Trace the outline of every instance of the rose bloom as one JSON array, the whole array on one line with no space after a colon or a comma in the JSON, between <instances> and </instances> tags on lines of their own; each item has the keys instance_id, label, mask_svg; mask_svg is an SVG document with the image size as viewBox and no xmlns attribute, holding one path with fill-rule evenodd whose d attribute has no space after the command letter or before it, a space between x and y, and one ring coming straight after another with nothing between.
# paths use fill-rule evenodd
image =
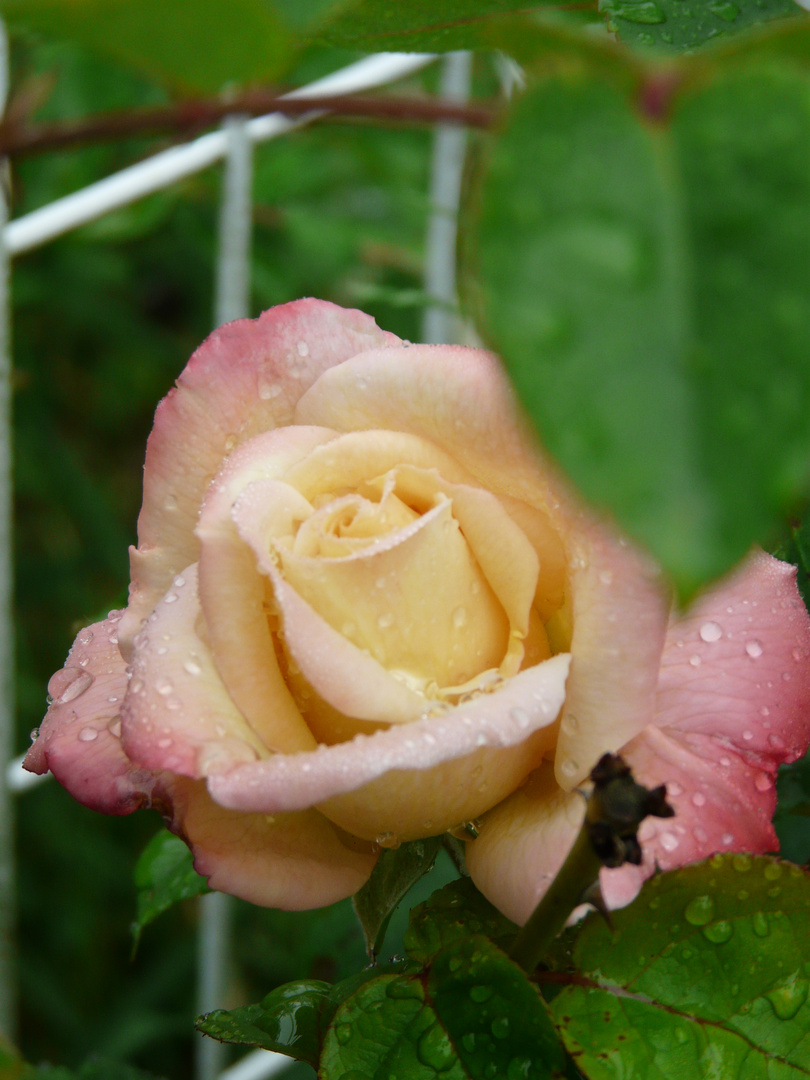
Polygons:
<instances>
[{"instance_id":1,"label":"rose bloom","mask_svg":"<svg viewBox=\"0 0 810 1080\"><path fill-rule=\"evenodd\" d=\"M468 870L484 894L515 921L524 922L558 869L582 820L584 802L575 790L604 751L621 751L641 783L666 786L676 817L642 825L645 865L602 872L607 903L626 904L655 865L669 869L719 851L767 851L778 846L771 824L776 768L804 753L810 738L810 623L795 587L795 569L759 552L679 616L657 566L566 488L529 433L495 357L463 347L410 345L381 330L365 314L306 299L222 327L200 347L158 410L147 448L138 548L132 550L129 606L80 632L64 667L49 681L50 709L25 762L28 770L52 773L82 804L114 815L151 805L192 848L196 868L213 887L263 905L294 909L323 906L358 891L384 847L477 823L479 835L467 843Z\"/></svg>"}]
</instances>

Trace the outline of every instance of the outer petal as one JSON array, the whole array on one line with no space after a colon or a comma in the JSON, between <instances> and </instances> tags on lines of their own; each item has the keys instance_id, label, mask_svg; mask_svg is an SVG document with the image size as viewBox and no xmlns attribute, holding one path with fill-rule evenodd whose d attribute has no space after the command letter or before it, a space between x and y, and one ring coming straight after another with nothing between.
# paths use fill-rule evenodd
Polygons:
<instances>
[{"instance_id":1,"label":"outer petal","mask_svg":"<svg viewBox=\"0 0 810 1080\"><path fill-rule=\"evenodd\" d=\"M127 814L147 802L155 777L133 765L122 749L120 739L121 723L119 713L127 687L126 667L117 648L117 628L121 612L111 612L107 619L81 630L69 653L65 666L50 679L49 692L52 701L35 741L26 756L24 768L40 774L50 770L75 799L94 810L112 814Z\"/></svg>"},{"instance_id":2,"label":"outer petal","mask_svg":"<svg viewBox=\"0 0 810 1080\"><path fill-rule=\"evenodd\" d=\"M526 784L488 814L483 822L479 836L467 844L467 867L474 882L487 898L512 920L520 924L526 921L564 862L584 818L585 801L577 792L564 792L557 783L551 763L546 762L532 774Z\"/></svg>"},{"instance_id":3,"label":"outer petal","mask_svg":"<svg viewBox=\"0 0 810 1080\"><path fill-rule=\"evenodd\" d=\"M214 666L206 641L198 635L205 632L198 601L196 566L187 567L155 609L145 630L136 638L131 680L122 709L124 746L128 756L143 767L195 778L233 767L266 755L268 750L231 701Z\"/></svg>"},{"instance_id":4,"label":"outer petal","mask_svg":"<svg viewBox=\"0 0 810 1080\"><path fill-rule=\"evenodd\" d=\"M373 320L359 311L346 310L325 302L307 299L275 307L256 320L240 320L215 330L193 355L176 386L159 405L147 447L144 481L144 500L138 524L139 547L131 551L130 603L120 631L124 656L130 655L132 641L143 621L176 574L199 558L194 529L204 494L225 457L237 445L258 434L291 423L296 402L325 370L368 348L399 345L399 338L379 330Z\"/></svg>"},{"instance_id":5,"label":"outer petal","mask_svg":"<svg viewBox=\"0 0 810 1080\"><path fill-rule=\"evenodd\" d=\"M695 603L689 613L671 626L663 658L656 707L656 724L710 736L772 772L783 762L794 760L803 754L810 739L810 620L795 585L796 569L761 552L753 554L737 571Z\"/></svg>"},{"instance_id":6,"label":"outer petal","mask_svg":"<svg viewBox=\"0 0 810 1080\"><path fill-rule=\"evenodd\" d=\"M177 778L171 781L168 795L171 805L170 827L184 838L194 853L195 870L207 878L211 887L263 906L292 910L300 910L325 906L355 893L367 880L377 858L370 846L343 835L325 818L315 811L281 815L274 819L262 814L247 814L226 810L212 801L203 783Z\"/></svg>"},{"instance_id":7,"label":"outer petal","mask_svg":"<svg viewBox=\"0 0 810 1080\"><path fill-rule=\"evenodd\" d=\"M315 447L329 441L334 435L324 429L296 427L270 431L253 439L236 450L208 492L196 531L201 543L199 570L200 596L215 664L232 700L268 748L288 752L314 748L315 739L308 730L280 672L264 606L265 582L251 549L240 538L230 512L241 491L252 482L275 478Z\"/></svg>"},{"instance_id":8,"label":"outer petal","mask_svg":"<svg viewBox=\"0 0 810 1080\"><path fill-rule=\"evenodd\" d=\"M495 805L534 769L553 739L553 725L564 696L569 657L560 655L516 675L494 694L483 696L440 717L421 720L304 754L282 755L208 778L209 790L218 803L236 809L261 813L289 812L316 805L345 828L373 839L376 832L407 839L446 829ZM454 763L455 769L443 769L447 763Z\"/></svg>"},{"instance_id":9,"label":"outer petal","mask_svg":"<svg viewBox=\"0 0 810 1080\"><path fill-rule=\"evenodd\" d=\"M412 346L407 350L371 351L325 373L297 404L296 421L346 431L391 428L431 440L447 452L487 489L512 496L546 512L566 548L575 631L571 647L573 661L557 757L558 781L569 789L582 780L605 749L618 749L652 720L658 667L670 608L668 594L652 563L579 505L530 437L496 357L482 351L448 346Z\"/></svg>"}]
</instances>

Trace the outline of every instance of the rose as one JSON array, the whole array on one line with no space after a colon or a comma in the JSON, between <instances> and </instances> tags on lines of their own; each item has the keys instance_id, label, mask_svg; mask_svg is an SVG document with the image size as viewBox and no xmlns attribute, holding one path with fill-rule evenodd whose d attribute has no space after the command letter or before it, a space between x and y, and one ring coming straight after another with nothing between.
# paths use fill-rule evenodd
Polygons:
<instances>
[{"instance_id":1,"label":"rose","mask_svg":"<svg viewBox=\"0 0 810 1080\"><path fill-rule=\"evenodd\" d=\"M143 500L128 608L79 633L65 666L48 685L52 702L26 767L53 773L82 803L113 814L156 805L194 850L196 867L217 888L262 904L295 908L318 906L351 894L368 878L380 847L480 820L480 835L467 846L474 881L506 914L523 921L562 860L582 816L581 801L572 791L604 751L621 749L643 783L665 783L678 816L644 826L646 867L604 872L603 889L613 905L628 900L655 861L668 868L719 850L773 850L774 771L803 752L810 736L810 623L796 592L793 569L760 553L683 616L671 620L668 591L654 564L572 495L527 434L495 358L479 350L406 345L360 314L308 299L223 327L204 342L158 410L147 450Z\"/></svg>"}]
</instances>

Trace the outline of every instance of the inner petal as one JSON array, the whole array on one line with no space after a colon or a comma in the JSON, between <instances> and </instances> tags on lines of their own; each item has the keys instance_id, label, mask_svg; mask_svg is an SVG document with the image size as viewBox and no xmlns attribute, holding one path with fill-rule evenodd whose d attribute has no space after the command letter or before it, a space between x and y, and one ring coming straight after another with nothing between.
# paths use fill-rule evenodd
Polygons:
<instances>
[{"instance_id":1,"label":"inner petal","mask_svg":"<svg viewBox=\"0 0 810 1080\"><path fill-rule=\"evenodd\" d=\"M308 528L306 540L288 550L284 544L276 547L283 577L328 624L361 649L366 650L388 670L432 697L442 688L465 683L484 670L499 667L509 644L509 620L470 550L453 514L452 502L443 495L432 509L401 527L390 533L384 520L388 504L408 510L400 500L372 503L358 495L341 500L330 518L329 507L324 508L322 521L335 521L336 510L354 509L365 531L375 512L379 536L365 541L350 554L328 558L298 554L298 547L311 548L314 528ZM332 529L328 548L342 544Z\"/></svg>"}]
</instances>

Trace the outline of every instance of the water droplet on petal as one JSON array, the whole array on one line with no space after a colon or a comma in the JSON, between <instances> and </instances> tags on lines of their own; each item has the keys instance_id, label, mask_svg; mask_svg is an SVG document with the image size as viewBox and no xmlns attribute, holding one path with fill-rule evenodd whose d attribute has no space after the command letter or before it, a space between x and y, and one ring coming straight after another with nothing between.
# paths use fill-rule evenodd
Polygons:
<instances>
[{"instance_id":1,"label":"water droplet on petal","mask_svg":"<svg viewBox=\"0 0 810 1080\"><path fill-rule=\"evenodd\" d=\"M94 676L80 667L67 666L54 674L48 684L48 695L54 704L63 704L75 700L89 688L94 681Z\"/></svg>"},{"instance_id":2,"label":"water droplet on petal","mask_svg":"<svg viewBox=\"0 0 810 1080\"><path fill-rule=\"evenodd\" d=\"M303 340L299 340L296 345L297 352L300 357L304 358L308 356L310 352L307 342Z\"/></svg>"},{"instance_id":3,"label":"water droplet on petal","mask_svg":"<svg viewBox=\"0 0 810 1080\"><path fill-rule=\"evenodd\" d=\"M667 796L677 797L683 794L684 789L678 782L668 781L666 784Z\"/></svg>"},{"instance_id":4,"label":"water droplet on petal","mask_svg":"<svg viewBox=\"0 0 810 1080\"><path fill-rule=\"evenodd\" d=\"M742 737L745 741L749 741L753 740L754 736L753 732L749 730L745 730L742 735Z\"/></svg>"},{"instance_id":5,"label":"water droplet on petal","mask_svg":"<svg viewBox=\"0 0 810 1080\"><path fill-rule=\"evenodd\" d=\"M712 643L718 641L722 636L722 628L718 623L710 621L703 624L700 628L699 635L702 640L707 643Z\"/></svg>"},{"instance_id":6,"label":"water droplet on petal","mask_svg":"<svg viewBox=\"0 0 810 1080\"><path fill-rule=\"evenodd\" d=\"M690 666L696 667L700 666L702 662L700 656L694 653L689 659Z\"/></svg>"},{"instance_id":7,"label":"water droplet on petal","mask_svg":"<svg viewBox=\"0 0 810 1080\"><path fill-rule=\"evenodd\" d=\"M755 778L754 783L757 790L763 793L769 791L773 788L774 784L773 778L768 774L764 772L759 772Z\"/></svg>"},{"instance_id":8,"label":"water droplet on petal","mask_svg":"<svg viewBox=\"0 0 810 1080\"><path fill-rule=\"evenodd\" d=\"M701 792L697 792L692 795L691 800L693 804L697 807L701 807L705 805L707 800L705 795Z\"/></svg>"},{"instance_id":9,"label":"water droplet on petal","mask_svg":"<svg viewBox=\"0 0 810 1080\"><path fill-rule=\"evenodd\" d=\"M188 660L183 665L184 670L189 674L193 676L197 676L201 674L202 670L201 666L193 660Z\"/></svg>"},{"instance_id":10,"label":"water droplet on petal","mask_svg":"<svg viewBox=\"0 0 810 1080\"><path fill-rule=\"evenodd\" d=\"M160 681L156 686L157 693L164 697L171 694L174 688L172 683L168 681Z\"/></svg>"},{"instance_id":11,"label":"water droplet on petal","mask_svg":"<svg viewBox=\"0 0 810 1080\"><path fill-rule=\"evenodd\" d=\"M81 645L88 645L93 639L94 635L93 630L89 628L86 628L79 632L77 639Z\"/></svg>"},{"instance_id":12,"label":"water droplet on petal","mask_svg":"<svg viewBox=\"0 0 810 1080\"><path fill-rule=\"evenodd\" d=\"M562 762L560 769L564 776L571 777L575 776L579 771L579 764L573 759L569 758Z\"/></svg>"},{"instance_id":13,"label":"water droplet on petal","mask_svg":"<svg viewBox=\"0 0 810 1080\"><path fill-rule=\"evenodd\" d=\"M530 726L531 720L529 713L524 709L519 707L515 707L510 710L510 717L514 720L518 727L524 730Z\"/></svg>"},{"instance_id":14,"label":"water droplet on petal","mask_svg":"<svg viewBox=\"0 0 810 1080\"><path fill-rule=\"evenodd\" d=\"M722 845L728 846L734 843L734 838L733 834L727 832L722 835L721 839Z\"/></svg>"},{"instance_id":15,"label":"water droplet on petal","mask_svg":"<svg viewBox=\"0 0 810 1080\"><path fill-rule=\"evenodd\" d=\"M753 659L756 659L762 656L764 651L763 647L760 641L756 639L750 639L745 646L745 651L748 656Z\"/></svg>"},{"instance_id":16,"label":"water droplet on petal","mask_svg":"<svg viewBox=\"0 0 810 1080\"><path fill-rule=\"evenodd\" d=\"M662 846L666 851L671 852L675 850L678 846L679 842L678 838L672 832L665 831L660 834L659 839Z\"/></svg>"},{"instance_id":17,"label":"water droplet on petal","mask_svg":"<svg viewBox=\"0 0 810 1080\"><path fill-rule=\"evenodd\" d=\"M453 612L452 617L453 628L460 629L467 623L468 617L467 610L462 606L458 606Z\"/></svg>"},{"instance_id":18,"label":"water droplet on petal","mask_svg":"<svg viewBox=\"0 0 810 1080\"><path fill-rule=\"evenodd\" d=\"M380 629L387 629L394 625L394 616L392 612L380 614L377 619L377 624Z\"/></svg>"},{"instance_id":19,"label":"water droplet on petal","mask_svg":"<svg viewBox=\"0 0 810 1080\"><path fill-rule=\"evenodd\" d=\"M80 742L90 742L96 740L99 733L98 729L88 726L80 730L77 737Z\"/></svg>"},{"instance_id":20,"label":"water droplet on petal","mask_svg":"<svg viewBox=\"0 0 810 1080\"><path fill-rule=\"evenodd\" d=\"M114 737L119 738L121 734L121 719L119 715L111 719L108 724L108 729Z\"/></svg>"}]
</instances>

